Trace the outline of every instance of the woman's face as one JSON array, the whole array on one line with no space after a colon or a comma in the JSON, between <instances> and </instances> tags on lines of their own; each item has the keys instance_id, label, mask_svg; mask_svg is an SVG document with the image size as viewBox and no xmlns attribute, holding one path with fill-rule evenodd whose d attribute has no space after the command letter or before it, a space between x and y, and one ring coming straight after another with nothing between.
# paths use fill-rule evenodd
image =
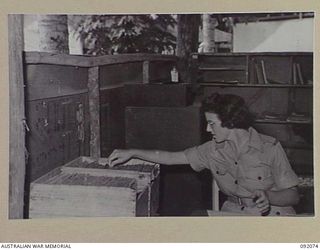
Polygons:
<instances>
[{"instance_id":1,"label":"woman's face","mask_svg":"<svg viewBox=\"0 0 320 250\"><path fill-rule=\"evenodd\" d=\"M205 112L205 116L207 121L207 132L209 132L213 135L213 139L214 139L216 143L220 143L224 141L228 138L231 131L231 129L224 127L221 126L221 121L218 116L217 114L209 112Z\"/></svg>"}]
</instances>

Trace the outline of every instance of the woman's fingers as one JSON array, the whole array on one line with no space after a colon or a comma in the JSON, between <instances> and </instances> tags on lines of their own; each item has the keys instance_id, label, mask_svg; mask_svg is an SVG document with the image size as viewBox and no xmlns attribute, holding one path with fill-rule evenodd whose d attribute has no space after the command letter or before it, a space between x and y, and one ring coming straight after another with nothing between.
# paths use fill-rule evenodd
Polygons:
<instances>
[{"instance_id":1,"label":"woman's fingers","mask_svg":"<svg viewBox=\"0 0 320 250\"><path fill-rule=\"evenodd\" d=\"M119 152L118 150L114 150L110 155L109 158L113 158L118 157L116 156L120 153Z\"/></svg>"},{"instance_id":2,"label":"woman's fingers","mask_svg":"<svg viewBox=\"0 0 320 250\"><path fill-rule=\"evenodd\" d=\"M261 211L265 210L269 208L269 204L265 203L266 204L261 204L257 205L258 209Z\"/></svg>"},{"instance_id":3,"label":"woman's fingers","mask_svg":"<svg viewBox=\"0 0 320 250\"><path fill-rule=\"evenodd\" d=\"M125 158L119 157L112 157L110 158L109 159L109 165L112 167L119 164L123 163L127 160Z\"/></svg>"},{"instance_id":4,"label":"woman's fingers","mask_svg":"<svg viewBox=\"0 0 320 250\"><path fill-rule=\"evenodd\" d=\"M261 207L269 206L269 202L268 199L264 198L266 199L258 199L256 202L258 208L263 208Z\"/></svg>"},{"instance_id":5,"label":"woman's fingers","mask_svg":"<svg viewBox=\"0 0 320 250\"><path fill-rule=\"evenodd\" d=\"M112 167L121 163L122 163L124 162L120 159L116 159L112 161L109 165Z\"/></svg>"},{"instance_id":6,"label":"woman's fingers","mask_svg":"<svg viewBox=\"0 0 320 250\"><path fill-rule=\"evenodd\" d=\"M265 201L266 197L263 191L259 190L257 191L256 191L254 195L255 199L256 204L257 203L261 203Z\"/></svg>"},{"instance_id":7,"label":"woman's fingers","mask_svg":"<svg viewBox=\"0 0 320 250\"><path fill-rule=\"evenodd\" d=\"M270 207L268 206L264 206L266 207L259 208L259 210L261 214L266 213L270 211Z\"/></svg>"},{"instance_id":8,"label":"woman's fingers","mask_svg":"<svg viewBox=\"0 0 320 250\"><path fill-rule=\"evenodd\" d=\"M109 166L113 167L114 166L125 162L129 160L131 156L130 155L130 151L128 150L114 150L110 155L108 161Z\"/></svg>"},{"instance_id":9,"label":"woman's fingers","mask_svg":"<svg viewBox=\"0 0 320 250\"><path fill-rule=\"evenodd\" d=\"M259 210L261 214L269 212L270 208L270 205L269 200L265 192L261 190L258 190L254 192L253 199L256 204L256 206Z\"/></svg>"},{"instance_id":10,"label":"woman's fingers","mask_svg":"<svg viewBox=\"0 0 320 250\"><path fill-rule=\"evenodd\" d=\"M116 149L117 150L115 150L109 155L108 160L108 164L109 166L113 166L118 163L114 161L116 161L119 157L120 155L120 151Z\"/></svg>"}]
</instances>

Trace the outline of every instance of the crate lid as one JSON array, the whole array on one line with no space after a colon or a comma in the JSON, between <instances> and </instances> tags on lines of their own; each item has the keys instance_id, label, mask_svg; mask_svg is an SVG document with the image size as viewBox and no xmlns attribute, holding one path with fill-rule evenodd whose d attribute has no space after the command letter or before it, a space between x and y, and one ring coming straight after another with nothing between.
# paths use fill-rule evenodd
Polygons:
<instances>
[{"instance_id":1,"label":"crate lid","mask_svg":"<svg viewBox=\"0 0 320 250\"><path fill-rule=\"evenodd\" d=\"M126 177L121 177L99 176L94 176L89 174L77 173L67 173L60 171L53 175L48 175L47 178L42 178L33 183L39 184L56 185L72 185L91 186L95 186L116 187L122 187L126 188L137 189L137 184L135 179Z\"/></svg>"}]
</instances>

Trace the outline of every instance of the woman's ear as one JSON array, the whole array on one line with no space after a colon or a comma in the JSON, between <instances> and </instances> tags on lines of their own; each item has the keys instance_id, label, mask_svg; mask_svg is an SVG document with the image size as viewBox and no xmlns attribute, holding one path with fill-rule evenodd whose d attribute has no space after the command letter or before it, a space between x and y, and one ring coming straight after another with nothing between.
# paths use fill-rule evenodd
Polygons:
<instances>
[{"instance_id":1,"label":"woman's ear","mask_svg":"<svg viewBox=\"0 0 320 250\"><path fill-rule=\"evenodd\" d=\"M226 121L222 123L221 122L222 127L225 127L229 129L233 129L234 128L234 124L232 120L227 120L229 121Z\"/></svg>"}]
</instances>

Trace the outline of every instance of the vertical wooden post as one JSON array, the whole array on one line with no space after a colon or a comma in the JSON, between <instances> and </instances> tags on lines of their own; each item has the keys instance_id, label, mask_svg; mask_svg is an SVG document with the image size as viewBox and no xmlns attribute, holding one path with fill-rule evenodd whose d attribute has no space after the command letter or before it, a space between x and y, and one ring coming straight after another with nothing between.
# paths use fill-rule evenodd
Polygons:
<instances>
[{"instance_id":1,"label":"vertical wooden post","mask_svg":"<svg viewBox=\"0 0 320 250\"><path fill-rule=\"evenodd\" d=\"M8 16L9 44L9 81L10 111L9 148L10 152L9 173L9 219L19 219L23 218L24 205L25 175L26 171L25 154L25 130L24 126L25 122L24 86L23 73L23 57L22 53L23 49L23 15L12 14Z\"/></svg>"},{"instance_id":2,"label":"vertical wooden post","mask_svg":"<svg viewBox=\"0 0 320 250\"><path fill-rule=\"evenodd\" d=\"M143 64L143 83L146 84L150 83L150 73L149 69L150 63L149 61L144 61Z\"/></svg>"},{"instance_id":3,"label":"vertical wooden post","mask_svg":"<svg viewBox=\"0 0 320 250\"><path fill-rule=\"evenodd\" d=\"M100 101L99 78L99 67L97 66L95 67L89 68L88 73L88 79L89 101L90 124L90 156L96 158L100 157L101 153L100 146Z\"/></svg>"},{"instance_id":4,"label":"vertical wooden post","mask_svg":"<svg viewBox=\"0 0 320 250\"><path fill-rule=\"evenodd\" d=\"M213 178L212 183L212 210L215 211L219 211L219 188L215 180Z\"/></svg>"}]
</instances>

